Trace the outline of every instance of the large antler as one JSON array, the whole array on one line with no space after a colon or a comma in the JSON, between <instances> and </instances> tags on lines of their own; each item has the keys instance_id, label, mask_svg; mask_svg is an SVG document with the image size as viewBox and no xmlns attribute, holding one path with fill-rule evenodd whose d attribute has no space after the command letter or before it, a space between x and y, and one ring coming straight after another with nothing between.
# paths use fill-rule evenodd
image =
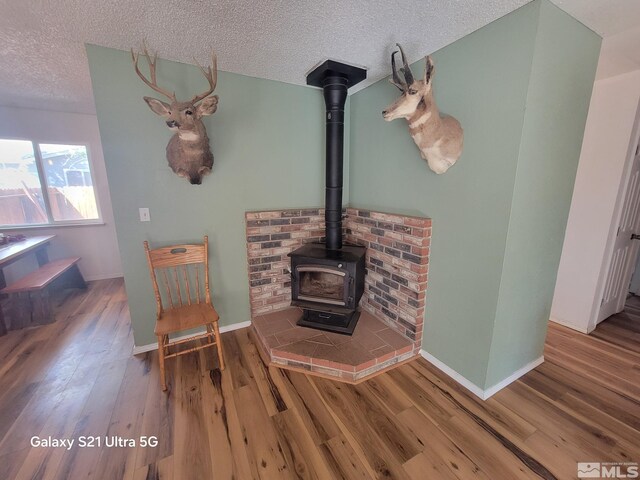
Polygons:
<instances>
[{"instance_id":1,"label":"large antler","mask_svg":"<svg viewBox=\"0 0 640 480\"><path fill-rule=\"evenodd\" d=\"M217 58L215 52L212 52L212 64L206 70L194 59L196 63L209 83L209 88L206 92L196 95L192 98L191 103L194 104L202 100L211 94L215 90L217 82Z\"/></svg>"},{"instance_id":2,"label":"large antler","mask_svg":"<svg viewBox=\"0 0 640 480\"><path fill-rule=\"evenodd\" d=\"M399 52L395 51L391 55L392 71L392 79L389 81L399 89L399 90L404 91L408 88L407 87L399 76L396 67L395 58L395 54Z\"/></svg>"},{"instance_id":3,"label":"large antler","mask_svg":"<svg viewBox=\"0 0 640 480\"><path fill-rule=\"evenodd\" d=\"M398 42L397 45L400 51L403 62L403 68L400 70L403 72L407 85L410 85L415 82L410 68L403 50L400 44Z\"/></svg>"},{"instance_id":4,"label":"large antler","mask_svg":"<svg viewBox=\"0 0 640 480\"><path fill-rule=\"evenodd\" d=\"M131 55L135 70L138 76L142 79L144 83L157 92L169 98L173 103L177 100L174 92L170 92L158 86L156 76L156 68L157 54L152 58L147 49L146 42L143 42L143 50L142 55L146 57L150 72L151 80L150 82L141 72L138 65L139 53L134 53L133 49L131 49Z\"/></svg>"}]
</instances>

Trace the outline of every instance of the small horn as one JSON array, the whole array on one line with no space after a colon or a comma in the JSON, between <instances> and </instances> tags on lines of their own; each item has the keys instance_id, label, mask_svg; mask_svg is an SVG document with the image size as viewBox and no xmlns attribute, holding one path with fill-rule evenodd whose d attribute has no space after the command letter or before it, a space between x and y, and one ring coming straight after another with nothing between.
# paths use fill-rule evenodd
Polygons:
<instances>
[{"instance_id":1,"label":"small horn","mask_svg":"<svg viewBox=\"0 0 640 480\"><path fill-rule=\"evenodd\" d=\"M425 83L428 83L431 79L434 69L434 65L431 56L426 56L425 59L425 68L424 79Z\"/></svg>"},{"instance_id":2,"label":"small horn","mask_svg":"<svg viewBox=\"0 0 640 480\"><path fill-rule=\"evenodd\" d=\"M392 70L392 80L390 80L392 84L402 91L406 91L406 87L405 85L399 76L397 70L395 60L395 54L399 52L395 51L394 51L391 56Z\"/></svg>"},{"instance_id":3,"label":"small horn","mask_svg":"<svg viewBox=\"0 0 640 480\"><path fill-rule=\"evenodd\" d=\"M411 70L409 66L404 52L400 44L398 42L397 45L400 51L403 62L403 67L401 70L403 71L407 85L412 85L410 84L414 83L414 79Z\"/></svg>"}]
</instances>

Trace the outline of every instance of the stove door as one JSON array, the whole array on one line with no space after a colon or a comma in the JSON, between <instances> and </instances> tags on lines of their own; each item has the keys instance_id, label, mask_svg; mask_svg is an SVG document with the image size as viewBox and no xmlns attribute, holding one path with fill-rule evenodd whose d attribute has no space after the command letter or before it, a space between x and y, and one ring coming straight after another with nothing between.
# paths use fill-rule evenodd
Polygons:
<instances>
[{"instance_id":1,"label":"stove door","mask_svg":"<svg viewBox=\"0 0 640 480\"><path fill-rule=\"evenodd\" d=\"M326 266L310 265L301 265L296 268L296 273L298 286L297 291L297 300L309 301L333 305L346 306L346 300L348 295L349 279L348 273L343 270Z\"/></svg>"}]
</instances>

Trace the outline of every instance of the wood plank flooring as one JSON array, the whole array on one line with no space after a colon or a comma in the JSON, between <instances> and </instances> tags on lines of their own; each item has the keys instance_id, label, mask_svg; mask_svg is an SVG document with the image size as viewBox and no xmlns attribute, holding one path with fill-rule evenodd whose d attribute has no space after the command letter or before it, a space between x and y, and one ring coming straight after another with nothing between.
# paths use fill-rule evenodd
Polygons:
<instances>
[{"instance_id":1,"label":"wood plank flooring","mask_svg":"<svg viewBox=\"0 0 640 480\"><path fill-rule=\"evenodd\" d=\"M533 479L576 479L576 461L640 462L640 301L601 325L591 337L554 325L550 326L543 364L484 403L420 358L356 386L264 366L245 329L222 335L228 368L221 373L206 349L168 362L169 395L160 391L156 353L131 356L133 344L123 283L118 279L91 283L87 292L74 292L58 309L57 323L0 336L0 479L265 479ZM36 435L42 438L74 438L73 448L31 448L30 438ZM105 438L136 439L135 447L104 447ZM100 436L103 448L78 447L80 436ZM139 441L142 436L158 437L157 446L142 446Z\"/></svg>"}]
</instances>

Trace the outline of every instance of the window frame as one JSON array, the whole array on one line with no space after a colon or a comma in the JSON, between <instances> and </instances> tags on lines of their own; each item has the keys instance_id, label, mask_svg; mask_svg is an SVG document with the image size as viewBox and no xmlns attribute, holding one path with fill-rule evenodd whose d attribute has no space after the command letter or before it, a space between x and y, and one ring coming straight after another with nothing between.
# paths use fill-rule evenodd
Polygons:
<instances>
[{"instance_id":1,"label":"window frame","mask_svg":"<svg viewBox=\"0 0 640 480\"><path fill-rule=\"evenodd\" d=\"M22 224L17 225L5 224L0 224L0 230L21 230L21 229L82 226L99 225L104 225L102 213L94 171L94 166L89 142L68 142L58 141L34 140L30 138L0 137L0 140L27 141L31 143L34 154L34 158L41 188L44 191L43 198L44 207L48 222L46 223ZM55 145L66 145L84 147L87 155L87 161L89 166L89 170L98 218L93 219L71 220L55 220L52 213L48 191L49 187L44 169L40 144Z\"/></svg>"}]
</instances>

